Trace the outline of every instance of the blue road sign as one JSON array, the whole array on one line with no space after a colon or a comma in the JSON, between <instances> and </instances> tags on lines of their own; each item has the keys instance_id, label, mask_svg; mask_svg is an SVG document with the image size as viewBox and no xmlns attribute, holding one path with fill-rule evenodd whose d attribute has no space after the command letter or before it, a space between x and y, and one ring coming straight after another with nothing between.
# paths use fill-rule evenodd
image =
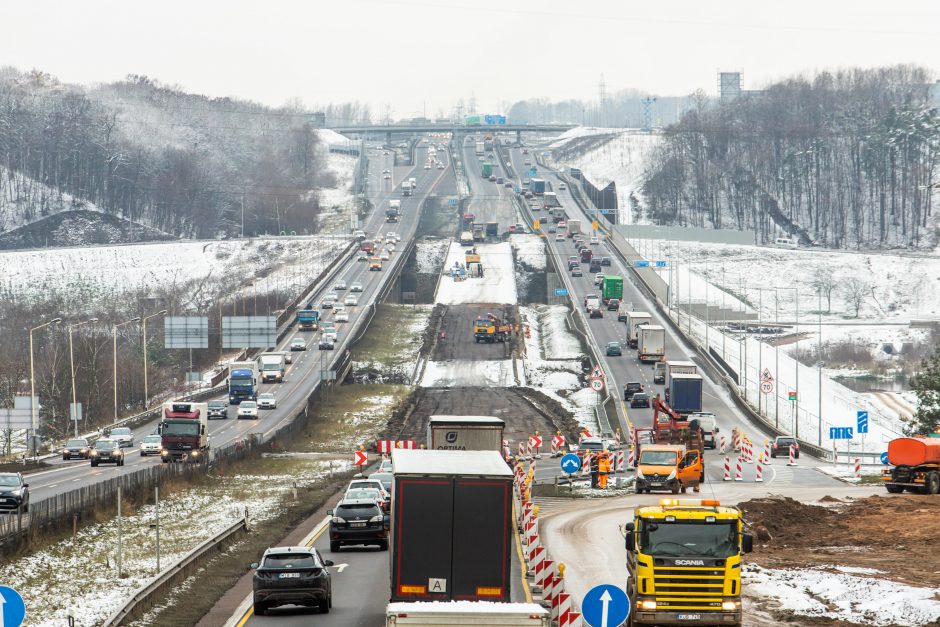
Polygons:
<instances>
[{"instance_id":1,"label":"blue road sign","mask_svg":"<svg viewBox=\"0 0 940 627\"><path fill-rule=\"evenodd\" d=\"M448 201L448 205L454 206L458 204L458 202L456 198L449 198Z\"/></svg>"},{"instance_id":2,"label":"blue road sign","mask_svg":"<svg viewBox=\"0 0 940 627\"><path fill-rule=\"evenodd\" d=\"M889 464L888 452L882 452L880 456L881 463L886 465Z\"/></svg>"},{"instance_id":3,"label":"blue road sign","mask_svg":"<svg viewBox=\"0 0 940 627\"><path fill-rule=\"evenodd\" d=\"M559 297L568 295L568 291L567 288L555 288L555 296L559 296Z\"/></svg>"},{"instance_id":4,"label":"blue road sign","mask_svg":"<svg viewBox=\"0 0 940 627\"><path fill-rule=\"evenodd\" d=\"M3 627L20 627L24 621L26 612L23 599L18 592L7 586L0 586L0 612L2 612L2 616L0 616L0 624Z\"/></svg>"},{"instance_id":5,"label":"blue road sign","mask_svg":"<svg viewBox=\"0 0 940 627\"><path fill-rule=\"evenodd\" d=\"M635 260L634 263L634 267L641 268L646 268L650 266L650 262L646 260Z\"/></svg>"},{"instance_id":6,"label":"blue road sign","mask_svg":"<svg viewBox=\"0 0 940 627\"><path fill-rule=\"evenodd\" d=\"M659 268L663 268L667 267L667 261L663 260L656 260L658 261L653 261L651 262L653 266Z\"/></svg>"},{"instance_id":7,"label":"blue road sign","mask_svg":"<svg viewBox=\"0 0 940 627\"><path fill-rule=\"evenodd\" d=\"M869 432L869 416L868 411L857 411L857 433L864 434Z\"/></svg>"},{"instance_id":8,"label":"blue road sign","mask_svg":"<svg viewBox=\"0 0 940 627\"><path fill-rule=\"evenodd\" d=\"M830 427L830 440L849 439L853 438L853 427Z\"/></svg>"},{"instance_id":9,"label":"blue road sign","mask_svg":"<svg viewBox=\"0 0 940 627\"><path fill-rule=\"evenodd\" d=\"M606 584L597 586L588 591L584 597L581 604L583 618L586 623L592 627L617 627L624 623L630 612L630 601L625 592L617 586Z\"/></svg>"},{"instance_id":10,"label":"blue road sign","mask_svg":"<svg viewBox=\"0 0 940 627\"><path fill-rule=\"evenodd\" d=\"M579 471L581 467L581 460L576 454L568 453L561 458L560 465L562 471L568 474L573 474Z\"/></svg>"}]
</instances>

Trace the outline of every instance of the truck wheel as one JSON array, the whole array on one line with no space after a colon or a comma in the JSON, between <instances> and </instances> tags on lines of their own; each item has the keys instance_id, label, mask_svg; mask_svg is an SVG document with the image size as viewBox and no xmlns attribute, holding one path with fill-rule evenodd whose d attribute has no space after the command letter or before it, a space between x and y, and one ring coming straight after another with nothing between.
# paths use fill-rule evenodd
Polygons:
<instances>
[{"instance_id":1,"label":"truck wheel","mask_svg":"<svg viewBox=\"0 0 940 627\"><path fill-rule=\"evenodd\" d=\"M671 489L672 494L678 494L680 489L678 485L677 485L672 488Z\"/></svg>"},{"instance_id":2,"label":"truck wheel","mask_svg":"<svg viewBox=\"0 0 940 627\"><path fill-rule=\"evenodd\" d=\"M98 465L99 464L95 461L92 461L91 463L91 467L97 467Z\"/></svg>"},{"instance_id":3,"label":"truck wheel","mask_svg":"<svg viewBox=\"0 0 940 627\"><path fill-rule=\"evenodd\" d=\"M340 544L336 542L331 542L330 545L330 551L336 553L334 552L339 552L340 548Z\"/></svg>"},{"instance_id":4,"label":"truck wheel","mask_svg":"<svg viewBox=\"0 0 940 627\"><path fill-rule=\"evenodd\" d=\"M900 486L888 484L886 487L888 493L895 494L902 493L904 488Z\"/></svg>"},{"instance_id":5,"label":"truck wheel","mask_svg":"<svg viewBox=\"0 0 940 627\"><path fill-rule=\"evenodd\" d=\"M928 473L926 485L928 494L935 495L940 493L940 475L935 471L931 471L933 472Z\"/></svg>"},{"instance_id":6,"label":"truck wheel","mask_svg":"<svg viewBox=\"0 0 940 627\"><path fill-rule=\"evenodd\" d=\"M265 606L261 604L254 604L253 609L254 614L259 616L263 616L266 610Z\"/></svg>"}]
</instances>

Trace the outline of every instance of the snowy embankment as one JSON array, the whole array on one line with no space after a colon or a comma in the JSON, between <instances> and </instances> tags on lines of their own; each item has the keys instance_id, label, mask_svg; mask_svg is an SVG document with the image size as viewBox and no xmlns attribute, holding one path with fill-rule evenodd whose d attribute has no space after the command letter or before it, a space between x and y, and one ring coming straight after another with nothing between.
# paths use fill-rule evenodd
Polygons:
<instances>
[{"instance_id":1,"label":"snowy embankment","mask_svg":"<svg viewBox=\"0 0 940 627\"><path fill-rule=\"evenodd\" d=\"M510 243L478 244L475 248L480 257L484 273L483 277L467 277L462 280L455 280L450 271L456 268L466 268L466 254L472 250L462 246L456 242L451 241L436 292L436 303L447 304L515 304L517 300L517 293L513 267L512 249Z\"/></svg>"},{"instance_id":2,"label":"snowy embankment","mask_svg":"<svg viewBox=\"0 0 940 627\"><path fill-rule=\"evenodd\" d=\"M422 378L420 382L420 387L507 387L515 385L515 379L512 360L462 360L428 361Z\"/></svg>"},{"instance_id":3,"label":"snowy embankment","mask_svg":"<svg viewBox=\"0 0 940 627\"><path fill-rule=\"evenodd\" d=\"M602 135L617 133L611 140L578 156L565 158L562 162L548 161L551 167L562 170L572 167L579 168L586 177L598 188L603 188L613 180L616 184L618 200L621 210L619 214L621 224L633 223L633 213L629 211L631 194L640 198L644 175L652 152L661 142L660 135L633 129L578 128L568 132L573 134L566 138L568 141L591 135ZM561 141L567 133L551 144L553 148L563 147L567 141Z\"/></svg>"}]
</instances>

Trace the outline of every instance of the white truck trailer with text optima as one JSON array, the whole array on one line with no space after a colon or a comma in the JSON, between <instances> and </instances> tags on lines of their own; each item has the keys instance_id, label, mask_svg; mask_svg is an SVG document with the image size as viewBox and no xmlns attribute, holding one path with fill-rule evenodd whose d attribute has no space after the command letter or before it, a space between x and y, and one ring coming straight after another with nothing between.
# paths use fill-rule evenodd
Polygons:
<instances>
[{"instance_id":1,"label":"white truck trailer with text optima","mask_svg":"<svg viewBox=\"0 0 940 627\"><path fill-rule=\"evenodd\" d=\"M665 355L665 330L663 326L647 324L637 326L638 340L638 358L640 362L645 363L655 362L661 360Z\"/></svg>"},{"instance_id":2,"label":"white truck trailer with text optima","mask_svg":"<svg viewBox=\"0 0 940 627\"><path fill-rule=\"evenodd\" d=\"M436 415L429 418L427 437L427 447L431 450L484 450L501 451L505 424L503 420L490 416Z\"/></svg>"}]
</instances>

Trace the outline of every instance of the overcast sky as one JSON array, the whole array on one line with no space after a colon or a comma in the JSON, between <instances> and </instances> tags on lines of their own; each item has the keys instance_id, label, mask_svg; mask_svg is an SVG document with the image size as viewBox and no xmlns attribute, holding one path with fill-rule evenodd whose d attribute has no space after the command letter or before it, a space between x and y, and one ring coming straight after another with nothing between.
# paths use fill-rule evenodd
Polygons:
<instances>
[{"instance_id":1,"label":"overcast sky","mask_svg":"<svg viewBox=\"0 0 940 627\"><path fill-rule=\"evenodd\" d=\"M940 73L940 0L646 0L498 0L491 2L460 0L59 0L10 0L2 4L4 27L0 42L0 65L48 71L66 82L109 82L131 73L144 74L194 92L247 98L277 106L296 96L309 105L350 100L369 102L378 113L390 105L395 116L450 114L457 100L475 97L479 113L498 113L514 101L531 97L596 99L602 74L609 94L630 87L660 95L684 95L700 88L715 95L718 70L742 71L745 90L794 73L841 67L917 63Z\"/></svg>"}]
</instances>

